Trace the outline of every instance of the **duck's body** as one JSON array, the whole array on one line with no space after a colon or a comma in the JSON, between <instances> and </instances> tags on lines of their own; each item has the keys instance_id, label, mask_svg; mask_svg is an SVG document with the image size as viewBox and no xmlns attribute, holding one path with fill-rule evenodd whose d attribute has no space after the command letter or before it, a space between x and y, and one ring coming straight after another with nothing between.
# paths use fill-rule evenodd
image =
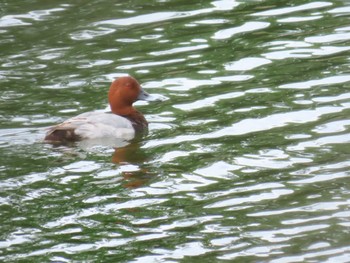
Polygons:
<instances>
[{"instance_id":1,"label":"duck's body","mask_svg":"<svg viewBox=\"0 0 350 263\"><path fill-rule=\"evenodd\" d=\"M144 116L131 105L138 100L151 100L151 96L143 90L135 79L131 77L121 77L113 82L111 86L108 94L111 112L106 112L96 111L83 113L67 120L62 123L52 127L47 133L44 140L48 142L69 142L87 139L94 139L108 137L124 139L128 140L133 138L138 133L147 130L148 124Z\"/></svg>"}]
</instances>

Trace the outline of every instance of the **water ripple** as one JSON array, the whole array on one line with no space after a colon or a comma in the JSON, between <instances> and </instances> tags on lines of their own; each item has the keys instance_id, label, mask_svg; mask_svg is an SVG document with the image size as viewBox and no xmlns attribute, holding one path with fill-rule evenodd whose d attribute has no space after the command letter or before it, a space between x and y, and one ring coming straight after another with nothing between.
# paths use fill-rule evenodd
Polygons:
<instances>
[{"instance_id":1,"label":"water ripple","mask_svg":"<svg viewBox=\"0 0 350 263\"><path fill-rule=\"evenodd\" d=\"M240 26L232 28L225 29L215 32L215 34L211 38L219 40L231 38L235 35L241 33L249 32L258 30L266 28L271 24L267 22L261 22L255 21L253 22L247 22L244 24Z\"/></svg>"},{"instance_id":2,"label":"water ripple","mask_svg":"<svg viewBox=\"0 0 350 263\"><path fill-rule=\"evenodd\" d=\"M314 2L306 4L299 5L291 7L286 7L275 9L259 12L252 14L254 16L275 16L293 13L294 12L309 10L322 8L330 6L332 6L332 3L329 2L315 1Z\"/></svg>"},{"instance_id":3,"label":"water ripple","mask_svg":"<svg viewBox=\"0 0 350 263\"><path fill-rule=\"evenodd\" d=\"M314 110L304 110L292 112L280 113L257 119L246 119L233 124L229 127L225 127L216 131L207 134L183 135L168 139L160 140L156 140L147 143L144 147L154 147L162 145L196 141L206 139L221 138L219 137L231 136L244 135L257 132L266 131L287 126L294 123L297 124L307 123L316 121L326 114L341 112L345 110L349 109L349 105L345 105L336 107L319 107Z\"/></svg>"}]
</instances>

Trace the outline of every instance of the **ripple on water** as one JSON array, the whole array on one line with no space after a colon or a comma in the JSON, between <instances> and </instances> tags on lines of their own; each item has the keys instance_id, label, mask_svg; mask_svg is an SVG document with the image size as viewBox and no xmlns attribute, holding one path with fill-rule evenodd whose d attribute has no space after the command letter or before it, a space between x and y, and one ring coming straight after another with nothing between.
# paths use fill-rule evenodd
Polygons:
<instances>
[{"instance_id":1,"label":"ripple on water","mask_svg":"<svg viewBox=\"0 0 350 263\"><path fill-rule=\"evenodd\" d=\"M31 11L25 14L10 15L6 15L0 18L0 28L3 27L3 28L21 26L28 26L32 25L35 21L44 21L50 19L51 19L51 15L57 12L60 12L65 11L65 8L53 8L51 9L47 9ZM33 22L28 22L31 21Z\"/></svg>"},{"instance_id":2,"label":"ripple on water","mask_svg":"<svg viewBox=\"0 0 350 263\"><path fill-rule=\"evenodd\" d=\"M321 8L332 6L332 3L328 2L318 1L314 1L314 2L290 7L286 7L269 10L260 12L258 12L251 15L256 16L260 16L258 17L265 16L275 16L288 14L301 11L318 9Z\"/></svg>"},{"instance_id":3,"label":"ripple on water","mask_svg":"<svg viewBox=\"0 0 350 263\"><path fill-rule=\"evenodd\" d=\"M222 40L231 38L237 34L243 33L260 30L266 28L270 26L270 23L266 22L263 22L255 21L253 22L247 22L240 26L221 30L216 32L215 33L212 37L213 39L218 40Z\"/></svg>"}]
</instances>

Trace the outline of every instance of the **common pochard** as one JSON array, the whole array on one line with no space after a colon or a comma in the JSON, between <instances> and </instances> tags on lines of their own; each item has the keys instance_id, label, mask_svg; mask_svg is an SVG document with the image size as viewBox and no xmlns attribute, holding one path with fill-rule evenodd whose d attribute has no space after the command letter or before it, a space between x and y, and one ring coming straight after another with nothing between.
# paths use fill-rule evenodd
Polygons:
<instances>
[{"instance_id":1,"label":"common pochard","mask_svg":"<svg viewBox=\"0 0 350 263\"><path fill-rule=\"evenodd\" d=\"M111 112L107 112L95 111L83 113L67 120L62 123L52 127L50 129L46 134L45 139L46 142L59 143L78 141L86 139L97 139L107 137L111 138L111 137L130 140L137 134L147 130L148 124L143 114L138 111L133 107L133 103L138 100L143 100L152 101L157 99L143 90L137 80L129 76L121 77L113 81L109 89L108 98Z\"/></svg>"}]
</instances>

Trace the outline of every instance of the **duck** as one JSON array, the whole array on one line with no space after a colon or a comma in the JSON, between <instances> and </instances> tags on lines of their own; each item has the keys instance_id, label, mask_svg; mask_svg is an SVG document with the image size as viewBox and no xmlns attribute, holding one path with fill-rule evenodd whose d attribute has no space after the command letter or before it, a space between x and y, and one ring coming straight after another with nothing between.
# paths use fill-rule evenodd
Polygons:
<instances>
[{"instance_id":1,"label":"duck","mask_svg":"<svg viewBox=\"0 0 350 263\"><path fill-rule=\"evenodd\" d=\"M109 112L98 110L83 113L68 119L57 125L50 127L45 136L44 141L50 143L63 143L79 141L90 139L114 138L127 140L131 140L138 134L148 131L148 123L143 114L134 107L133 103L139 100L153 101L158 99L145 91L140 85L136 79L130 76L124 76L116 79L111 84L108 94L108 99L110 108Z\"/></svg>"}]
</instances>

